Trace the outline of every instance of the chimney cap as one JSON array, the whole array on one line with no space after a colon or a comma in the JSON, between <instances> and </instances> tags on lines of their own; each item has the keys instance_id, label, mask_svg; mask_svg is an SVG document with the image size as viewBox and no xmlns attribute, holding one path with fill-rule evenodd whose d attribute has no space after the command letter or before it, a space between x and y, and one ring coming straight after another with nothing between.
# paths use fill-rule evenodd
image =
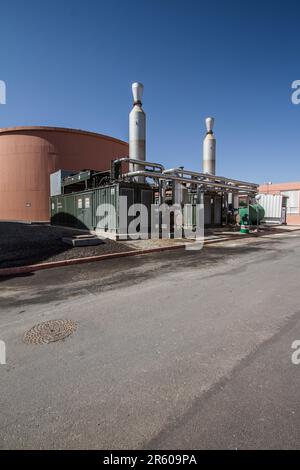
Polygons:
<instances>
[{"instance_id":1,"label":"chimney cap","mask_svg":"<svg viewBox=\"0 0 300 470\"><path fill-rule=\"evenodd\" d=\"M142 83L138 82L134 82L132 85L132 92L133 96L134 104L142 104L142 99L143 91L144 87Z\"/></svg>"},{"instance_id":2,"label":"chimney cap","mask_svg":"<svg viewBox=\"0 0 300 470\"><path fill-rule=\"evenodd\" d=\"M212 117L207 117L205 120L206 127L207 131L207 133L212 133L212 131L214 124L215 119Z\"/></svg>"}]
</instances>

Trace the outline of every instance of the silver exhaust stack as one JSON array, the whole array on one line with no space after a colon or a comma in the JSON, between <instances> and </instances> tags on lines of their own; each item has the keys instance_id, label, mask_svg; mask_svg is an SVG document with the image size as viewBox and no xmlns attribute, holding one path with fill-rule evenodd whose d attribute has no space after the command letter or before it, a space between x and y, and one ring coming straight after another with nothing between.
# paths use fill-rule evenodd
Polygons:
<instances>
[{"instance_id":1,"label":"silver exhaust stack","mask_svg":"<svg viewBox=\"0 0 300 470\"><path fill-rule=\"evenodd\" d=\"M132 84L133 102L133 108L130 113L129 118L129 155L130 159L145 161L146 159L146 116L142 108L143 84L136 82ZM129 170L130 172L143 170L143 168L136 164L130 163L129 166ZM139 177L135 180L139 182L144 182L144 177Z\"/></svg>"},{"instance_id":2,"label":"silver exhaust stack","mask_svg":"<svg viewBox=\"0 0 300 470\"><path fill-rule=\"evenodd\" d=\"M216 165L215 166L216 154L216 140L212 131L214 123L214 118L209 117L205 120L207 132L203 144L203 172L211 175L215 175Z\"/></svg>"}]
</instances>

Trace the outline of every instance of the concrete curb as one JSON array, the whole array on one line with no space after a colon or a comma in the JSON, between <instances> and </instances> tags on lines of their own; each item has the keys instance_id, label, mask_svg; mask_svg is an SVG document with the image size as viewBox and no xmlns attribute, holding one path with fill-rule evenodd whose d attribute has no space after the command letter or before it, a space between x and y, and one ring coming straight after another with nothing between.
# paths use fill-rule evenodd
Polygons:
<instances>
[{"instance_id":1,"label":"concrete curb","mask_svg":"<svg viewBox=\"0 0 300 470\"><path fill-rule=\"evenodd\" d=\"M53 268L77 264L80 264L105 260L110 259L124 257L139 255L150 253L176 249L185 248L185 244L183 244L166 247L159 247L141 250L136 250L123 252L113 253L82 258L77 258L65 260L49 262L42 263L31 265L15 267L7 268L0 268L0 277L28 273L40 270Z\"/></svg>"},{"instance_id":2,"label":"concrete curb","mask_svg":"<svg viewBox=\"0 0 300 470\"><path fill-rule=\"evenodd\" d=\"M0 268L0 277L6 277L19 274L25 274L40 270L61 267L71 265L87 263L110 259L140 255L171 250L182 249L186 247L186 244L180 244L164 247L158 247L140 250L135 250L123 252L111 253L82 258L76 258L65 260L41 263L32 265L23 266L7 268ZM247 238L254 238L263 237L267 235L269 236L273 234L251 234L247 235L239 235L204 241L204 245L208 245L218 243L234 240L241 240ZM288 230L285 231L289 233L300 230L300 229ZM281 232L283 235L285 232Z\"/></svg>"}]
</instances>

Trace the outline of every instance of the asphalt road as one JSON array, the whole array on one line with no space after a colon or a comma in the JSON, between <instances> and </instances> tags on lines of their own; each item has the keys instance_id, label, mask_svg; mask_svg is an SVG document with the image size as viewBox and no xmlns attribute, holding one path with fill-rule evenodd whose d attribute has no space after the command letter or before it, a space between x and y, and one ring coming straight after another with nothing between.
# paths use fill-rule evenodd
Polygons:
<instances>
[{"instance_id":1,"label":"asphalt road","mask_svg":"<svg viewBox=\"0 0 300 470\"><path fill-rule=\"evenodd\" d=\"M0 449L63 449L118 448L125 449L208 448L241 449L300 448L300 409L299 405L300 367L291 363L291 343L300 337L300 232L259 239L230 242L209 246L198 252L185 251L167 252L41 271L31 275L2 280L0 284L0 339L5 341L7 349L7 364L0 367ZM64 341L42 345L27 345L22 340L24 333L37 323L58 318L73 319L78 325L77 331Z\"/></svg>"}]
</instances>

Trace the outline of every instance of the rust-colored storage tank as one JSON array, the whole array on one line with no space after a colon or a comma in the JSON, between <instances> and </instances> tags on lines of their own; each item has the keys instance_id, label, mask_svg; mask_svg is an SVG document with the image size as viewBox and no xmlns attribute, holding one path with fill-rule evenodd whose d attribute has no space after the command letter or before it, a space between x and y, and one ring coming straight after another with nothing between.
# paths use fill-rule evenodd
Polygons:
<instances>
[{"instance_id":1,"label":"rust-colored storage tank","mask_svg":"<svg viewBox=\"0 0 300 470\"><path fill-rule=\"evenodd\" d=\"M0 129L0 220L48 222L49 216L50 174L58 169L71 170L93 169L103 171L110 169L112 159L128 155L128 144L115 138L95 133L78 130L49 127L16 127Z\"/></svg>"}]
</instances>

